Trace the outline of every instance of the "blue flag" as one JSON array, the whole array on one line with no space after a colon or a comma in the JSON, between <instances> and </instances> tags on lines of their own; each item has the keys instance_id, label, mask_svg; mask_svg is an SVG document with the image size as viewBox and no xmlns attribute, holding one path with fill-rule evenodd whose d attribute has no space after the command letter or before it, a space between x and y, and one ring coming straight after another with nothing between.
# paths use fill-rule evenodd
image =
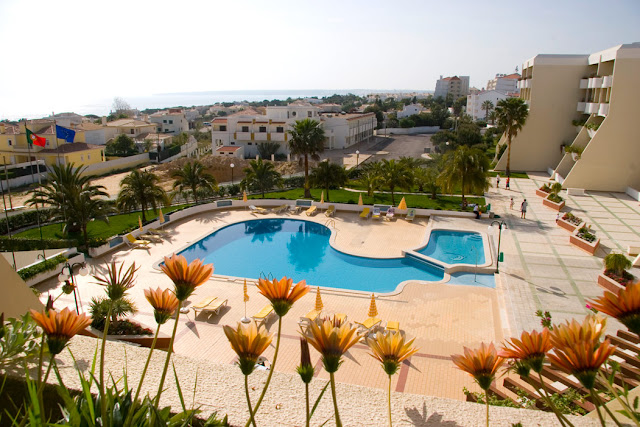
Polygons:
<instances>
[{"instance_id":1,"label":"blue flag","mask_svg":"<svg viewBox=\"0 0 640 427\"><path fill-rule=\"evenodd\" d=\"M73 130L56 125L56 137L59 139L63 139L67 142L72 143L74 142L74 140L76 132Z\"/></svg>"}]
</instances>

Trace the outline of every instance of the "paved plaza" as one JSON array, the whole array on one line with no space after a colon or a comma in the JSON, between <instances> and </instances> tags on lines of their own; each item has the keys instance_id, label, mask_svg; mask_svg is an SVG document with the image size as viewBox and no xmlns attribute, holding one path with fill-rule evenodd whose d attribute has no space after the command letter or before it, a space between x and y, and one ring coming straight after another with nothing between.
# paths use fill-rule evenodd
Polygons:
<instances>
[{"instance_id":1,"label":"paved plaza","mask_svg":"<svg viewBox=\"0 0 640 427\"><path fill-rule=\"evenodd\" d=\"M511 231L503 237L501 250L506 254L494 288L436 283L409 282L400 291L377 297L378 316L384 321L397 320L408 337L415 337L420 351L403 365L392 386L397 391L464 400L463 387L474 389L471 378L454 367L449 355L462 352L463 346L475 347L482 341L498 342L525 329L540 328L534 313L538 309L551 311L554 321L585 316L585 300L603 293L596 283L605 253L639 243L640 206L624 194L592 193L585 196L567 197L567 208L587 220L601 238L601 248L592 256L569 244L569 233L555 225L556 212L542 205L542 199L535 196L535 189L548 179L541 176L512 180L512 190L491 188L486 199ZM447 217L420 218L412 224L401 219L391 222L363 220L353 213L338 212L335 219L336 236L334 247L355 255L381 257L399 257L404 249L413 249L423 244L427 230L434 225L486 232L489 221ZM143 290L150 287L171 287L170 279L151 267L155 262L227 224L257 217L245 210L211 212L189 218L169 226L170 236L165 242L152 245L149 250L120 250L89 261L93 274L102 271L107 260L134 262L141 266L136 286L129 293L139 309L135 320L151 328L155 327L152 310L144 298ZM234 364L235 357L222 330L224 324L234 325L246 314L242 296L242 281L218 277L198 288L189 305L211 294L228 300L229 306L218 315L181 315L175 346L176 353L223 364ZM348 354L336 377L341 382L378 388L386 388L386 377L363 343L355 346ZM282 343L276 370L293 374L299 361L299 318L314 307L315 289L294 305L283 321ZM326 289L322 294L326 314L346 313L349 321L363 321L367 316L370 294ZM92 297L102 295L104 290L89 277L78 277L82 305L86 309ZM250 282L247 315L256 314L267 302ZM525 196L529 202L527 218L521 220L519 211L509 209L509 199L513 195L517 209ZM39 286L44 298L49 290L56 297L59 293L58 284L53 280ZM320 378L329 378L321 368L320 355L312 349L312 356ZM322 214L310 218L303 215L293 217L324 223L328 220ZM61 296L56 306L73 305L73 296ZM266 325L274 333L278 324L274 316ZM273 344L264 355L271 361L274 350ZM170 334L171 326L164 326L163 332ZM273 218L275 213L259 218ZM619 326L610 321L611 329Z\"/></svg>"}]
</instances>

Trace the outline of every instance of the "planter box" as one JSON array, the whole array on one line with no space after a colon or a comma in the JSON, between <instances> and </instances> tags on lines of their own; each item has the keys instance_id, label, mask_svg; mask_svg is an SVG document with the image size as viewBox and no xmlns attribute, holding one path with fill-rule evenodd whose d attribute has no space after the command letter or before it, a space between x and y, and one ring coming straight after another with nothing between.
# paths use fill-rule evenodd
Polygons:
<instances>
[{"instance_id":1,"label":"planter box","mask_svg":"<svg viewBox=\"0 0 640 427\"><path fill-rule=\"evenodd\" d=\"M625 289L625 286L612 279L605 275L606 274L601 273L598 277L598 285L604 289L613 293L617 295L621 290Z\"/></svg>"},{"instance_id":2,"label":"planter box","mask_svg":"<svg viewBox=\"0 0 640 427\"><path fill-rule=\"evenodd\" d=\"M567 221L561 218L557 221L557 225L562 228L572 233L577 230L584 226L586 223L583 221L578 225L577 226L572 223Z\"/></svg>"},{"instance_id":3,"label":"planter box","mask_svg":"<svg viewBox=\"0 0 640 427\"><path fill-rule=\"evenodd\" d=\"M51 270L40 273L26 280L25 283L30 287L40 283L46 280L56 276L60 274L63 265L62 263ZM69 264L80 263L84 262L85 260L84 254L82 253L68 259Z\"/></svg>"},{"instance_id":4,"label":"planter box","mask_svg":"<svg viewBox=\"0 0 640 427\"><path fill-rule=\"evenodd\" d=\"M108 335L107 340L118 340L136 344L143 347L150 348L153 341L153 335ZM168 350L171 336L161 332L158 336L155 349ZM79 333L79 334L96 338L102 338L102 332L90 326L89 327Z\"/></svg>"},{"instance_id":5,"label":"planter box","mask_svg":"<svg viewBox=\"0 0 640 427\"><path fill-rule=\"evenodd\" d=\"M545 198L549 195L549 193L541 190L540 189L536 189L535 192L537 196Z\"/></svg>"},{"instance_id":6,"label":"planter box","mask_svg":"<svg viewBox=\"0 0 640 427\"><path fill-rule=\"evenodd\" d=\"M570 237L570 243L576 246L592 255L595 253L599 245L600 239L598 238L593 242L591 243L578 237L574 233Z\"/></svg>"},{"instance_id":7,"label":"planter box","mask_svg":"<svg viewBox=\"0 0 640 427\"><path fill-rule=\"evenodd\" d=\"M565 205L565 201L559 202L561 203L556 203L552 201L547 198L543 199L543 205L560 212Z\"/></svg>"}]
</instances>

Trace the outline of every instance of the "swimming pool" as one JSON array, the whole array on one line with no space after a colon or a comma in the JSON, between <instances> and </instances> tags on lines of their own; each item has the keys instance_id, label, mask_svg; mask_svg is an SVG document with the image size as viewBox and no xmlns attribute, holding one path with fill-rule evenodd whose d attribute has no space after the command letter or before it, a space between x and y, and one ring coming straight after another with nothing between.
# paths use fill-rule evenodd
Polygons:
<instances>
[{"instance_id":1,"label":"swimming pool","mask_svg":"<svg viewBox=\"0 0 640 427\"><path fill-rule=\"evenodd\" d=\"M180 252L189 262L197 258L206 263L214 263L215 274L256 279L270 275L275 278L290 277L296 282L305 279L309 285L383 293L391 292L402 282L407 280L440 281L444 278L444 269L411 257L387 259L377 259L349 255L333 249L329 243L331 233L328 228L318 223L301 220L285 219L260 219L241 222L221 228Z\"/></svg>"},{"instance_id":2,"label":"swimming pool","mask_svg":"<svg viewBox=\"0 0 640 427\"><path fill-rule=\"evenodd\" d=\"M437 229L431 232L427 246L422 249L415 251L448 264L456 264L483 265L485 262L485 256L483 240L481 233L451 230Z\"/></svg>"}]
</instances>

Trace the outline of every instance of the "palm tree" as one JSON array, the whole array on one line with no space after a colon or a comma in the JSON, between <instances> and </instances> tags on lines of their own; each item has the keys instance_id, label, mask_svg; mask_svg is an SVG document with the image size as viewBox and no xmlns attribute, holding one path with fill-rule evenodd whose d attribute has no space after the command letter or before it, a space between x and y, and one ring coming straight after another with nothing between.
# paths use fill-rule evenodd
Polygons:
<instances>
[{"instance_id":1,"label":"palm tree","mask_svg":"<svg viewBox=\"0 0 640 427\"><path fill-rule=\"evenodd\" d=\"M396 187L409 189L413 183L413 174L411 170L407 168L404 164L393 159L391 160L383 159L380 167L381 169L381 182L390 189L392 200L392 204L395 205L394 191Z\"/></svg>"},{"instance_id":2,"label":"palm tree","mask_svg":"<svg viewBox=\"0 0 640 427\"><path fill-rule=\"evenodd\" d=\"M415 182L418 186L419 191L423 192L429 192L432 199L436 199L439 188L440 188L437 181L438 175L439 173L437 168L433 166L428 167L416 169L414 173Z\"/></svg>"},{"instance_id":3,"label":"palm tree","mask_svg":"<svg viewBox=\"0 0 640 427\"><path fill-rule=\"evenodd\" d=\"M373 163L368 163L362 168L360 173L359 182L367 188L367 194L370 198L374 193L374 191L378 189L380 185L381 179L381 175L380 164L378 161Z\"/></svg>"},{"instance_id":4,"label":"palm tree","mask_svg":"<svg viewBox=\"0 0 640 427\"><path fill-rule=\"evenodd\" d=\"M217 182L213 175L205 171L204 165L198 161L194 161L185 164L181 169L174 171L170 176L175 179L173 187L175 189L186 198L188 194L193 195L194 200L194 204L198 204L198 195L210 193L217 190Z\"/></svg>"},{"instance_id":5,"label":"palm tree","mask_svg":"<svg viewBox=\"0 0 640 427\"><path fill-rule=\"evenodd\" d=\"M448 152L443 156L442 169L438 177L438 183L445 193L452 193L456 187L460 187L462 196L463 206L465 201L465 195L475 193L481 193L488 189L489 184L487 177L490 166L489 161L486 156L481 150L464 146L459 146L456 150Z\"/></svg>"},{"instance_id":6,"label":"palm tree","mask_svg":"<svg viewBox=\"0 0 640 427\"><path fill-rule=\"evenodd\" d=\"M101 185L91 185L89 176L82 176L87 167L78 168L72 163L65 166L53 165L48 177L48 183L33 191L32 196L27 202L31 205L44 204L53 207L53 219L65 221L64 233L73 233L82 232L85 245L88 241L87 224L92 220L101 220L108 223L107 215L113 211L106 199L109 195L104 191L105 187Z\"/></svg>"},{"instance_id":7,"label":"palm tree","mask_svg":"<svg viewBox=\"0 0 640 427\"><path fill-rule=\"evenodd\" d=\"M165 206L169 205L169 198L163 188L158 184L159 178L154 173L147 171L134 170L120 182L121 189L118 195L116 203L119 210L124 211L134 210L140 206L142 210L142 221L146 221L146 212L149 206L156 212L159 203Z\"/></svg>"},{"instance_id":8,"label":"palm tree","mask_svg":"<svg viewBox=\"0 0 640 427\"><path fill-rule=\"evenodd\" d=\"M317 187L324 188L326 192L327 202L330 201L329 190L331 187L335 188L345 186L349 179L348 175L344 167L334 163L330 163L329 161L324 161L319 163L317 167L312 170L310 177L311 184Z\"/></svg>"},{"instance_id":9,"label":"palm tree","mask_svg":"<svg viewBox=\"0 0 640 427\"><path fill-rule=\"evenodd\" d=\"M495 110L494 110L490 112L488 118L489 119L491 120L492 125L495 125L496 118L497 116Z\"/></svg>"},{"instance_id":10,"label":"palm tree","mask_svg":"<svg viewBox=\"0 0 640 427\"><path fill-rule=\"evenodd\" d=\"M288 130L288 134L292 137L289 142L289 147L292 154L301 155L304 157L304 170L305 174L304 197L309 198L311 197L309 181L309 170L308 159L309 155L314 160L320 159L318 154L324 150L325 134L320 122L308 118L303 120L298 120L292 125L292 129Z\"/></svg>"},{"instance_id":11,"label":"palm tree","mask_svg":"<svg viewBox=\"0 0 640 427\"><path fill-rule=\"evenodd\" d=\"M523 99L519 98L507 98L499 101L496 110L495 110L498 123L498 126L504 129L507 139L507 157L506 174L508 178L510 175L510 155L512 139L515 137L522 128L525 123L529 113L527 105Z\"/></svg>"},{"instance_id":12,"label":"palm tree","mask_svg":"<svg viewBox=\"0 0 640 427\"><path fill-rule=\"evenodd\" d=\"M262 193L262 198L266 197L264 192L274 187L282 185L282 177L271 162L264 162L260 157L256 160L252 160L249 166L243 170L245 177L241 184L242 186L258 190Z\"/></svg>"},{"instance_id":13,"label":"palm tree","mask_svg":"<svg viewBox=\"0 0 640 427\"><path fill-rule=\"evenodd\" d=\"M489 112L494 109L494 104L489 100L485 100L481 105L481 107L484 111L485 109L485 120L488 120L489 118Z\"/></svg>"}]
</instances>

